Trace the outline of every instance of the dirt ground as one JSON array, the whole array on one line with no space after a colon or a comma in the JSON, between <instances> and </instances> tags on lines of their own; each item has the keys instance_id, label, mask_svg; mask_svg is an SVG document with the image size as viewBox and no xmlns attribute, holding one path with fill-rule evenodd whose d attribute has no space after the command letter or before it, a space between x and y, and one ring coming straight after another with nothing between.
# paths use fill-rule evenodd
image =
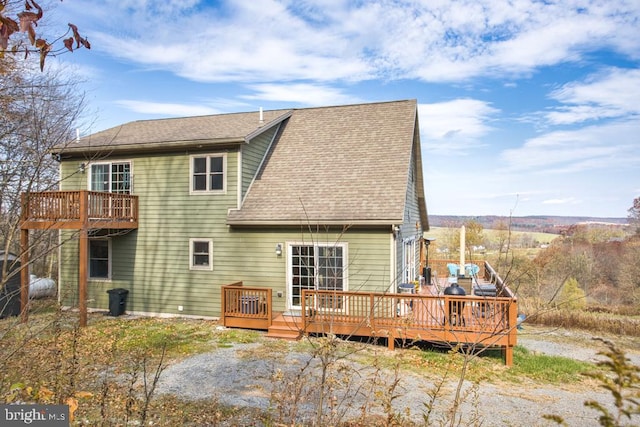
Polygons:
<instances>
[{"instance_id":1,"label":"dirt ground","mask_svg":"<svg viewBox=\"0 0 640 427\"><path fill-rule=\"evenodd\" d=\"M163 374L158 389L158 394L172 394L188 400L215 401L225 405L278 411L291 404L289 399L299 384L295 379L304 376L308 387L321 373L321 364L316 360L309 361L309 355L294 350L293 344L284 344L283 352L264 352L263 344L235 344L230 347L190 357L168 367ZM471 383L465 383L465 398L460 412L462 416L460 425L505 426L545 426L558 425L542 418L546 414L561 415L569 426L598 426L598 412L584 406L584 402L593 399L613 409L611 395L594 384L590 387L570 385L541 385L531 381L521 384L493 382L481 382L475 390ZM375 390L365 380L380 373L374 367L360 361L348 361L348 373L335 388L334 414L342 420L360 418L364 407L371 414L384 415L385 390L389 390L389 379L394 377L393 372L387 371ZM519 345L535 352L593 362L599 359L597 352L605 347L597 345L589 334L548 328L526 327L519 333ZM430 392L434 389L435 380L416 373L403 372L394 391L393 408L407 425L425 425L424 417ZM440 398L436 402L428 425L439 425L445 418L455 391L456 381L452 378L443 385ZM315 394L311 390L297 404L298 414L296 420L304 425L312 424ZM633 364L640 365L640 344L635 340L630 340L623 345ZM255 420L235 419L231 425L258 425ZM635 417L629 425L640 425L640 417ZM281 406L274 405L274 395Z\"/></svg>"}]
</instances>

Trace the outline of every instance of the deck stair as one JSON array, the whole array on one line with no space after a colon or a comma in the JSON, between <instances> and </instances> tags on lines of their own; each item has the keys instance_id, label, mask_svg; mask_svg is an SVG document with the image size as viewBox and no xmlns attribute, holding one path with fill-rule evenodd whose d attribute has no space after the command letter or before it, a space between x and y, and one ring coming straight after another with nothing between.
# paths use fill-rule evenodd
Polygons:
<instances>
[{"instance_id":1,"label":"deck stair","mask_svg":"<svg viewBox=\"0 0 640 427\"><path fill-rule=\"evenodd\" d=\"M271 326L270 325L266 336L272 338L276 338L292 340L299 340L302 336L302 320L300 316L287 313L277 315L273 318Z\"/></svg>"}]
</instances>

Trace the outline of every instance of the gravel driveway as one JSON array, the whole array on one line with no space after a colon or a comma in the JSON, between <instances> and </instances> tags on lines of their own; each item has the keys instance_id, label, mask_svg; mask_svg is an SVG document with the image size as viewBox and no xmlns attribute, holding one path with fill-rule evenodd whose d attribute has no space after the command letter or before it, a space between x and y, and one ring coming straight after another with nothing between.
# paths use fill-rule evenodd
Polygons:
<instances>
[{"instance_id":1,"label":"gravel driveway","mask_svg":"<svg viewBox=\"0 0 640 427\"><path fill-rule=\"evenodd\" d=\"M317 393L314 383L321 374L321 365L316 358L311 361L308 354L291 351L293 344L284 347L284 351L264 354L264 345L260 343L238 344L208 353L196 355L169 366L164 372L157 390L157 394L174 394L184 399L214 401L225 405L272 410L277 417L297 409L296 420L305 425L311 424ZM584 406L585 401L593 399L612 407L610 394L599 390L597 386L589 387L541 385L530 382L518 385L481 383L476 391L471 384L465 384L467 394L460 412L464 415L462 425L505 426L537 426L558 425L542 419L543 414L556 414L562 416L569 426L597 426L598 413ZM390 394L394 373L350 360L343 370L338 366L333 367L338 376L343 374L335 388L334 414L341 420L360 417L364 406L368 414L384 414L384 401ZM403 372L394 393L400 396L393 401L393 409L409 423L414 422L422 426L429 392L434 389L434 380L420 375ZM519 344L533 351L591 361L597 360L598 345L584 340L581 346L570 340L555 341L554 336L525 328L519 336ZM440 398L436 400L434 415L429 424L437 425L449 408L455 389L455 378L444 384ZM255 420L236 420L231 425L258 425ZM636 365L640 362L639 353L631 353L630 357ZM301 390L298 403L292 403L297 390ZM394 354L382 348L386 356ZM635 425L640 425L640 418L635 418ZM377 377L375 385L369 380Z\"/></svg>"}]
</instances>

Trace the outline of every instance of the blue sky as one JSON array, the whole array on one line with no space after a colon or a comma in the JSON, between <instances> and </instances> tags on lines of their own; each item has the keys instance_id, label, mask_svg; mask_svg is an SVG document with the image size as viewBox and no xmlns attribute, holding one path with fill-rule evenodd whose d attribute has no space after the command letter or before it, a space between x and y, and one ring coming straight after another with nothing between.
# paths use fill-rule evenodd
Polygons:
<instances>
[{"instance_id":1,"label":"blue sky","mask_svg":"<svg viewBox=\"0 0 640 427\"><path fill-rule=\"evenodd\" d=\"M569 215L625 218L634 198L640 196L640 0L555 1L397 0L374 1L304 0L199 1L195 0L66 0L55 7L52 22L73 22L92 43L92 51L80 51L50 60L51 66L69 67L82 76L91 112L89 124L82 129L83 135L134 120L280 108L294 108L406 99L418 99L427 204L430 214L469 215Z\"/></svg>"}]
</instances>

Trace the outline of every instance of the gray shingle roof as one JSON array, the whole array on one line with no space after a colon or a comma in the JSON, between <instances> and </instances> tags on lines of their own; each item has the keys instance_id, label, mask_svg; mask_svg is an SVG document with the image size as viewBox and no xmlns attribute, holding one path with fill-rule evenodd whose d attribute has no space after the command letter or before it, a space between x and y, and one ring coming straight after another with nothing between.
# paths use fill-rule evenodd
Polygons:
<instances>
[{"instance_id":1,"label":"gray shingle roof","mask_svg":"<svg viewBox=\"0 0 640 427\"><path fill-rule=\"evenodd\" d=\"M132 122L90 135L56 150L67 158L94 152L153 152L201 145L240 144L256 133L282 121L282 127L262 170L251 186L240 209L229 211L228 220L229 225L339 224L350 225L402 224L412 155L417 165L418 196L424 204L417 124L417 104L415 100L302 109L264 111L262 124L259 120L259 112L240 113ZM428 227L425 208L421 205L422 226Z\"/></svg>"},{"instance_id":2,"label":"gray shingle roof","mask_svg":"<svg viewBox=\"0 0 640 427\"><path fill-rule=\"evenodd\" d=\"M413 149L417 107L415 100L293 110L273 147L271 155L262 172L252 185L240 209L229 212L228 223L232 225L249 224L395 224L402 223ZM418 177L422 182L421 167L417 167Z\"/></svg>"},{"instance_id":3,"label":"gray shingle roof","mask_svg":"<svg viewBox=\"0 0 640 427\"><path fill-rule=\"evenodd\" d=\"M263 112L263 123L260 123L258 111L250 112L179 118L134 121L87 136L64 147L59 147L58 151L71 154L75 152L85 152L89 149L96 150L120 150L124 149L141 150L148 148L166 147L172 145L190 142L216 143L243 142L244 138L263 127L268 127L272 122L281 120L282 116L288 114L290 110L271 110Z\"/></svg>"}]
</instances>

